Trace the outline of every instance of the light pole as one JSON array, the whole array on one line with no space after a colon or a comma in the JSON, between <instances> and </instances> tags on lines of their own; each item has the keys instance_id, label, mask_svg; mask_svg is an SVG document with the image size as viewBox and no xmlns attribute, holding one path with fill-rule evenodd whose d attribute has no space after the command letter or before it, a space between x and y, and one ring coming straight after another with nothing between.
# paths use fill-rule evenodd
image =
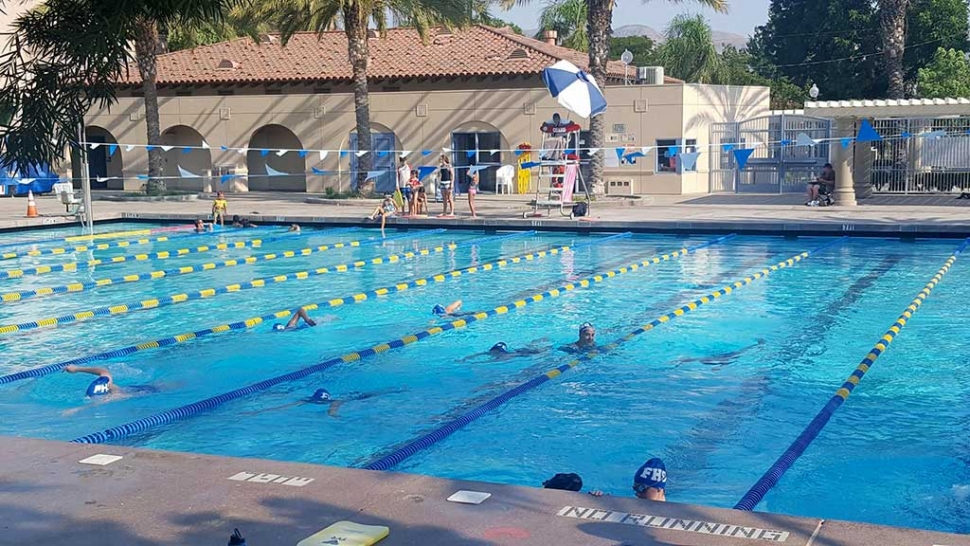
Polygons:
<instances>
[{"instance_id":1,"label":"light pole","mask_svg":"<svg viewBox=\"0 0 970 546\"><path fill-rule=\"evenodd\" d=\"M633 59L633 53L627 49L625 49L620 58L621 62L623 62L625 66L624 81L624 85L629 85L628 78L628 66L632 63Z\"/></svg>"},{"instance_id":2,"label":"light pole","mask_svg":"<svg viewBox=\"0 0 970 546\"><path fill-rule=\"evenodd\" d=\"M820 91L818 87L814 82L813 84L809 91L809 95L814 101L819 95Z\"/></svg>"}]
</instances>

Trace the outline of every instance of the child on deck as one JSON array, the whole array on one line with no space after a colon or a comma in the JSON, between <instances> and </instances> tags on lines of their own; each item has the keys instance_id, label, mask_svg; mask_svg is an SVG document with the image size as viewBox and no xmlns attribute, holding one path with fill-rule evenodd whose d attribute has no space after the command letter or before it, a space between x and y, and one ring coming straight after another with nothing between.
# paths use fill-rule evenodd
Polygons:
<instances>
[{"instance_id":1,"label":"child on deck","mask_svg":"<svg viewBox=\"0 0 970 546\"><path fill-rule=\"evenodd\" d=\"M408 182L408 186L410 189L410 201L409 206L410 216L416 216L418 213L416 208L418 201L418 191L423 187L418 177L418 172L412 169Z\"/></svg>"},{"instance_id":2,"label":"child on deck","mask_svg":"<svg viewBox=\"0 0 970 546\"><path fill-rule=\"evenodd\" d=\"M381 203L367 219L374 220L379 215L381 219L381 229L382 237L385 237L385 231L386 219L396 213L397 208L391 196L386 194L385 194L384 199Z\"/></svg>"},{"instance_id":3,"label":"child on deck","mask_svg":"<svg viewBox=\"0 0 970 546\"><path fill-rule=\"evenodd\" d=\"M224 226L224 221L228 208L228 204L223 191L218 191L216 198L213 202L212 208L213 226L218 220L219 226Z\"/></svg>"}]
</instances>

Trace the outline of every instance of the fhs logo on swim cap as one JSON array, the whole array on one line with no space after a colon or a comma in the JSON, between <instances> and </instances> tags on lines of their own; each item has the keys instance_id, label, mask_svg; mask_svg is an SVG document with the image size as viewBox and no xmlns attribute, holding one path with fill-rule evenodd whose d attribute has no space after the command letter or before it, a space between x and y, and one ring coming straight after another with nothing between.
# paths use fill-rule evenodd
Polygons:
<instances>
[{"instance_id":1,"label":"fhs logo on swim cap","mask_svg":"<svg viewBox=\"0 0 970 546\"><path fill-rule=\"evenodd\" d=\"M325 389L321 388L316 390L312 395L311 399L315 401L330 401L332 398L330 393Z\"/></svg>"},{"instance_id":2,"label":"fhs logo on swim cap","mask_svg":"<svg viewBox=\"0 0 970 546\"><path fill-rule=\"evenodd\" d=\"M90 397L95 396L110 394L110 386L109 388L110 380L106 377L99 377L90 384L85 394Z\"/></svg>"},{"instance_id":3,"label":"fhs logo on swim cap","mask_svg":"<svg viewBox=\"0 0 970 546\"><path fill-rule=\"evenodd\" d=\"M443 306L439 305L435 305L432 311L433 315L442 315L446 314L446 310Z\"/></svg>"}]
</instances>

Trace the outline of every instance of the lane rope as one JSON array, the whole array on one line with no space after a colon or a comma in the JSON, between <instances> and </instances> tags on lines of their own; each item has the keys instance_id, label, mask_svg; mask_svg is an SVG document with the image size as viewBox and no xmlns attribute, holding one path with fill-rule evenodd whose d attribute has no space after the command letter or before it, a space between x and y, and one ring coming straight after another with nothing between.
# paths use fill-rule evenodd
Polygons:
<instances>
[{"instance_id":1,"label":"lane rope","mask_svg":"<svg viewBox=\"0 0 970 546\"><path fill-rule=\"evenodd\" d=\"M81 268L89 268L97 266L107 266L130 262L153 260L162 260L192 254L198 254L216 250L247 248L256 248L265 243L283 240L291 240L309 236L311 232L305 233L289 233L263 239L256 239L223 243L219 243L212 245L203 245L193 248L183 248L170 251L163 251L108 257L101 259L92 259L85 262L72 262L21 269L0 270L0 280L25 277L63 271L68 272L77 271ZM346 230L353 230L356 228L338 228Z\"/></svg>"},{"instance_id":2,"label":"lane rope","mask_svg":"<svg viewBox=\"0 0 970 546\"><path fill-rule=\"evenodd\" d=\"M707 295L692 301L657 318L597 350L587 352L571 361L537 376L497 396L444 425L410 442L388 454L364 466L367 470L389 470L415 454L426 449L450 436L462 428L512 399L553 379L584 362L608 353L638 336L707 304L731 294L736 290L768 276L773 272L790 267L810 256L842 242L843 238L812 250L804 252L765 268L747 277L729 284Z\"/></svg>"},{"instance_id":3,"label":"lane rope","mask_svg":"<svg viewBox=\"0 0 970 546\"><path fill-rule=\"evenodd\" d=\"M288 250L264 254L257 256L251 255L219 262L212 262L135 274L131 274L110 278L104 278L86 282L76 282L65 285L12 292L0 294L0 304L56 294L81 292L87 290L118 284L125 284L174 276L180 276L243 265L251 265L258 262L292 258L347 247L359 247L363 243L375 240L370 239L366 241L357 240L345 243L334 243L305 248L298 250ZM444 228L427 231L413 232L382 239L377 244L387 241L415 236L416 234L429 235L444 232ZM264 244L271 239L263 239Z\"/></svg>"},{"instance_id":4,"label":"lane rope","mask_svg":"<svg viewBox=\"0 0 970 546\"><path fill-rule=\"evenodd\" d=\"M956 261L961 253L970 245L970 238L961 244L880 339L852 373L796 439L735 505L734 509L752 511L801 456L826 425L834 414L847 399L871 367L890 345Z\"/></svg>"},{"instance_id":5,"label":"lane rope","mask_svg":"<svg viewBox=\"0 0 970 546\"><path fill-rule=\"evenodd\" d=\"M59 371L68 365L78 365L125 356L138 352L179 344L210 335L253 328L267 321L285 319L292 316L293 308L288 308L244 320L137 344L84 357L0 376L0 385L26 379L39 377ZM440 282L480 271L488 271L514 263L518 263L560 253L556 251L538 251L523 255L501 259L493 262L437 274L426 278L403 282L390 286L348 296L302 306L304 310L311 311L323 308L334 308L347 304L363 302L371 298L398 293L412 288ZM616 238L630 236L621 234L615 236L601 238L591 242L571 247L562 247L573 250L598 244ZM517 234L488 238L492 243L496 240L509 238Z\"/></svg>"},{"instance_id":6,"label":"lane rope","mask_svg":"<svg viewBox=\"0 0 970 546\"><path fill-rule=\"evenodd\" d=\"M134 433L141 432L159 425L181 420L213 409L225 403L272 387L282 383L300 379L343 363L357 362L365 358L403 347L447 331L459 329L495 316L504 315L535 303L558 297L563 294L601 282L629 272L681 257L694 250L722 242L734 236L729 235L689 248L683 248L663 255L650 258L616 269L601 273L495 308L491 310L460 318L454 321L358 351L324 361L312 366L259 382L197 402L74 439L73 443L101 443L122 438ZM631 233L623 233L599 240L609 240L631 236Z\"/></svg>"},{"instance_id":7,"label":"lane rope","mask_svg":"<svg viewBox=\"0 0 970 546\"><path fill-rule=\"evenodd\" d=\"M88 320L99 317L118 316L135 311L151 309L193 301L212 298L219 295L264 287L293 280L303 280L331 273L363 268L370 264L377 265L397 263L419 256L433 255L468 245L494 241L496 237L483 237L455 243L451 243L374 258L363 259L341 264L259 278L215 288L209 288L153 298L122 304L110 305L57 317L51 317L18 324L0 325L0 335L28 331L40 328L49 328ZM536 231L525 231L497 237L502 239L534 235Z\"/></svg>"},{"instance_id":8,"label":"lane rope","mask_svg":"<svg viewBox=\"0 0 970 546\"><path fill-rule=\"evenodd\" d=\"M140 230L134 230L114 232L110 232L88 235L70 236L63 239L64 242L89 241L102 239L121 238L119 237L135 236L150 235L153 231L150 229L144 229Z\"/></svg>"},{"instance_id":9,"label":"lane rope","mask_svg":"<svg viewBox=\"0 0 970 546\"><path fill-rule=\"evenodd\" d=\"M159 242L169 242L189 238L206 237L216 235L224 235L241 232L242 228L200 233L195 233L176 235L166 235L149 238L132 239L107 243L101 243L93 245L81 245L70 247L59 247L43 249L36 249L16 251L0 254L0 261L14 259L22 257L36 257L48 255L60 255L78 252L96 251L117 248L127 248L133 246L139 246ZM32 246L28 243L17 243L17 246Z\"/></svg>"}]
</instances>

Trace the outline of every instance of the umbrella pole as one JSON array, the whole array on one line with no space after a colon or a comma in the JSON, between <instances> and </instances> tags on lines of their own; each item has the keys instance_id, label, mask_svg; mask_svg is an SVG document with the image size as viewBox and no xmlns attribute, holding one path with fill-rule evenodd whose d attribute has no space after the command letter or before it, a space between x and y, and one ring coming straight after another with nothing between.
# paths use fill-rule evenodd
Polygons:
<instances>
[{"instance_id":1,"label":"umbrella pole","mask_svg":"<svg viewBox=\"0 0 970 546\"><path fill-rule=\"evenodd\" d=\"M84 140L83 136L84 134L83 123L78 128L78 141L81 166L82 197L83 201L84 212L82 228L82 234L86 228L88 235L93 235L93 218L91 188L90 175L88 161L87 149L83 144Z\"/></svg>"}]
</instances>

